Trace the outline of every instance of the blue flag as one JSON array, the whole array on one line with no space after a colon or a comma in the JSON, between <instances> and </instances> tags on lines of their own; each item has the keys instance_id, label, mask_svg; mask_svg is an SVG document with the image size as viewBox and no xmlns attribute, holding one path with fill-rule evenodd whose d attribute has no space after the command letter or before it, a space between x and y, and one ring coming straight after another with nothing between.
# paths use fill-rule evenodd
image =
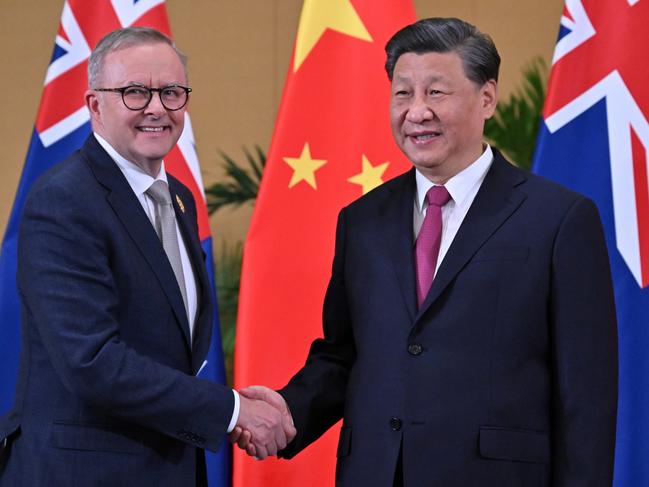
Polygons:
<instances>
[{"instance_id":1,"label":"blue flag","mask_svg":"<svg viewBox=\"0 0 649 487\"><path fill-rule=\"evenodd\" d=\"M553 62L534 161L534 171L591 197L597 204L603 221L612 269L617 309L619 342L619 389L617 438L614 486L619 487L649 486L649 309L649 190L647 160L649 144L649 84L646 79L649 56L646 28L649 23L649 1L642 0L566 0Z\"/></svg>"},{"instance_id":2,"label":"blue flag","mask_svg":"<svg viewBox=\"0 0 649 487\"><path fill-rule=\"evenodd\" d=\"M51 61L47 71L43 93L24 167L0 253L0 374L0 415L7 413L13 406L20 349L20 304L16 287L17 244L18 230L25 198L31 186L40 175L82 146L91 129L89 118L83 95L87 87L87 63L92 49L101 38L114 29L130 26L142 26L153 27L171 37L164 0L139 0L135 2L114 1L108 2L89 2L85 0L68 0L64 4ZM215 294L211 239L202 181L190 121L186 114L185 129L177 145L165 159L165 168L190 189L197 204L199 232L214 296ZM212 340L205 365L199 375L204 378L225 384L225 376L218 318L214 308ZM205 452L210 487L231 485L231 453L226 441L218 453Z\"/></svg>"}]
</instances>

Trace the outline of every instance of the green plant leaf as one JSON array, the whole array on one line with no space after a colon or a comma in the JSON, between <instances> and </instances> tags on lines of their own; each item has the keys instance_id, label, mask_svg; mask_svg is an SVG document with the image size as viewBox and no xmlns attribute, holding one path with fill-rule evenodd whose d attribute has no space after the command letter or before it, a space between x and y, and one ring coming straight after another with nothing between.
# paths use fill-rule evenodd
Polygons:
<instances>
[{"instance_id":1,"label":"green plant leaf","mask_svg":"<svg viewBox=\"0 0 649 487\"><path fill-rule=\"evenodd\" d=\"M254 153L244 147L243 150L247 165L241 165L225 152L219 151L223 160L226 175L223 181L219 181L205 188L205 192L207 201L208 213L211 214L221 208L229 206L239 206L245 203L256 199L263 171L266 161L266 156L262 149L256 145Z\"/></svg>"},{"instance_id":2,"label":"green plant leaf","mask_svg":"<svg viewBox=\"0 0 649 487\"><path fill-rule=\"evenodd\" d=\"M239 290L243 247L241 242L229 246L224 242L216 258L215 265L215 277L217 290L218 310L221 332L221 338L228 384L232 385L233 361L235 340Z\"/></svg>"},{"instance_id":3,"label":"green plant leaf","mask_svg":"<svg viewBox=\"0 0 649 487\"><path fill-rule=\"evenodd\" d=\"M537 57L523 69L523 85L510 96L508 100L500 102L497 107L494 115L485 125L485 136L487 140L503 152L520 167L527 170L531 168L532 161L545 95L545 81L547 77L547 65L541 57Z\"/></svg>"}]
</instances>

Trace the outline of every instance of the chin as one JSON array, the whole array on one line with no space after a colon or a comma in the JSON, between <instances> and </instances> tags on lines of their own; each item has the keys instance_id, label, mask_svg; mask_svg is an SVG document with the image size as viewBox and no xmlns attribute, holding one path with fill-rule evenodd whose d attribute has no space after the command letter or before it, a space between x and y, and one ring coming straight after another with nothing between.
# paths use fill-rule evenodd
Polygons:
<instances>
[{"instance_id":1,"label":"chin","mask_svg":"<svg viewBox=\"0 0 649 487\"><path fill-rule=\"evenodd\" d=\"M442 164L441 160L438 156L434 157L428 156L421 154L414 154L408 156L410 161L417 167L421 168L425 168L431 169L439 166Z\"/></svg>"}]
</instances>

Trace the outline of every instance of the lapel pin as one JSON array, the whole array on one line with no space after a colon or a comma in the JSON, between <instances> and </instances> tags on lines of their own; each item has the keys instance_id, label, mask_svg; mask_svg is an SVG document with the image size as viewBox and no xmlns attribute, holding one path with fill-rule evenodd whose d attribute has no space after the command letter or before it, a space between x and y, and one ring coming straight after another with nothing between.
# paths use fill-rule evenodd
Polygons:
<instances>
[{"instance_id":1,"label":"lapel pin","mask_svg":"<svg viewBox=\"0 0 649 487\"><path fill-rule=\"evenodd\" d=\"M185 212L185 207L180 197L176 194L175 197L176 197L176 201L180 209L184 214Z\"/></svg>"}]
</instances>

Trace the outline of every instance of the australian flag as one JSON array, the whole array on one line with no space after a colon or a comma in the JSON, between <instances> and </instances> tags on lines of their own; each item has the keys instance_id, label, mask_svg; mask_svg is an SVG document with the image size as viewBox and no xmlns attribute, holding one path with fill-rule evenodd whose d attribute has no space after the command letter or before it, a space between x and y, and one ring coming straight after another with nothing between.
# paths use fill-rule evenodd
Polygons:
<instances>
[{"instance_id":1,"label":"australian flag","mask_svg":"<svg viewBox=\"0 0 649 487\"><path fill-rule=\"evenodd\" d=\"M617 308L619 341L619 387L617 439L614 486L619 487L649 486L649 287L649 186L647 156L649 145L649 39L646 34L649 23L649 0L566 0L553 62L534 161L535 171L591 197L597 204L603 221L611 262Z\"/></svg>"},{"instance_id":2,"label":"australian flag","mask_svg":"<svg viewBox=\"0 0 649 487\"><path fill-rule=\"evenodd\" d=\"M20 347L20 305L16 288L16 263L18 230L25 198L31 186L40 175L79 148L91 131L89 114L86 109L83 96L87 86L87 65L91 50L104 35L117 28L132 26L152 27L171 37L164 0L115 0L105 1L67 0L64 4L51 62L47 70L43 92L28 152L0 254L0 359L0 416L10 410L13 405ZM203 248L207 256L207 270L214 288L211 238L200 170L189 118L186 114L185 129L177 145L165 158L165 168L190 189L197 203L199 232ZM218 320L216 313L213 318L212 341L205 366L201 371L201 376L224 384L225 378ZM210 487L230 485L230 450L222 447L218 454L206 453Z\"/></svg>"}]
</instances>

